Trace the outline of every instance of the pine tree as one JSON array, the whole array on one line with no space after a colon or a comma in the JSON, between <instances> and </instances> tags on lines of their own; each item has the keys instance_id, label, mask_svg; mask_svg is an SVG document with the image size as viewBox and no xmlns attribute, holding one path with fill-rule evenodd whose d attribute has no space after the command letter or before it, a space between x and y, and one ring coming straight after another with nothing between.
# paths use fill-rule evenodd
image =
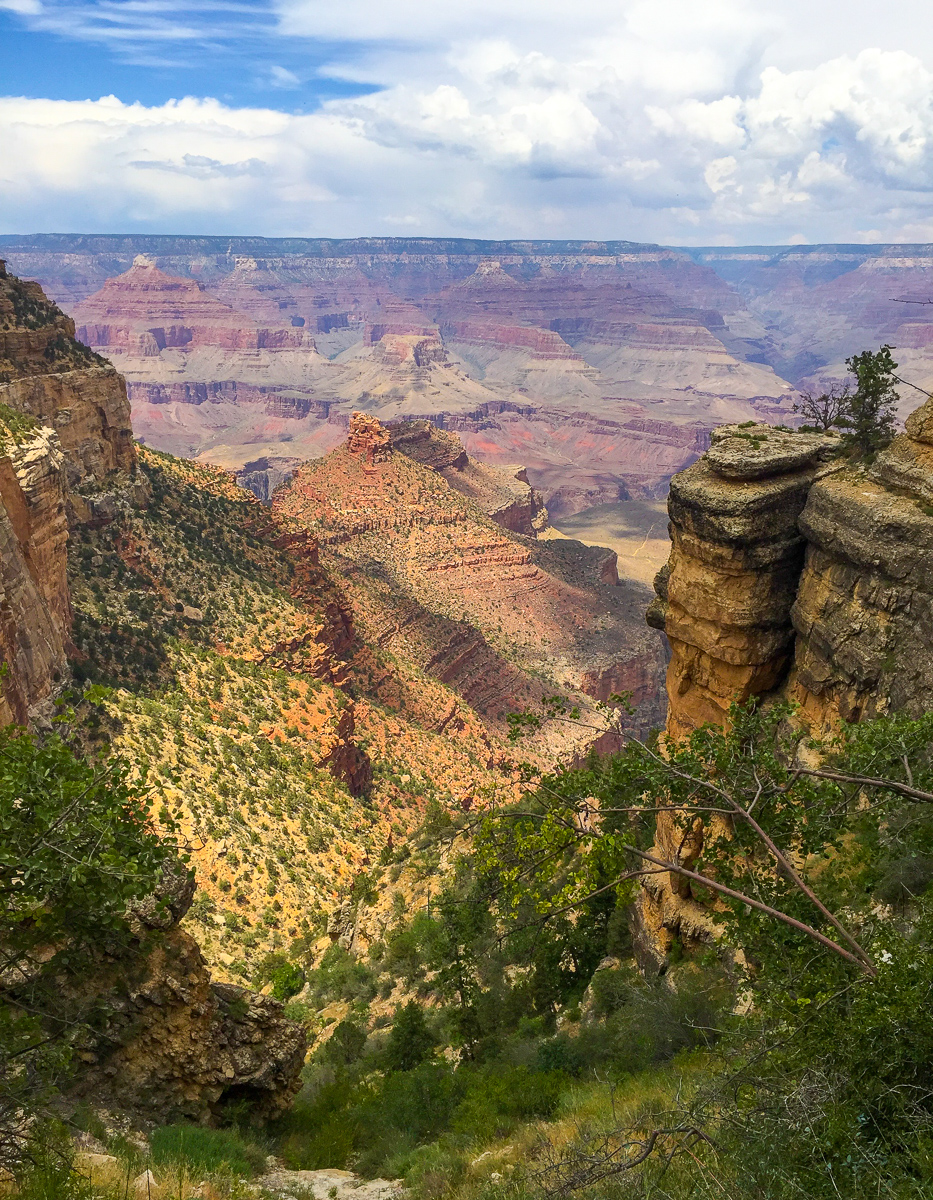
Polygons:
<instances>
[{"instance_id":1,"label":"pine tree","mask_svg":"<svg viewBox=\"0 0 933 1200\"><path fill-rule=\"evenodd\" d=\"M899 398L894 388L895 373L898 364L894 362L891 353L894 347L885 344L877 352L865 351L846 360L846 366L856 379L856 388L849 398L849 411L838 423L848 430L844 443L851 453L869 462L893 439L896 429L894 408Z\"/></svg>"},{"instance_id":2,"label":"pine tree","mask_svg":"<svg viewBox=\"0 0 933 1200\"><path fill-rule=\"evenodd\" d=\"M428 1058L434 1049L435 1041L427 1026L422 1008L412 999L402 1008L397 1010L387 1047L387 1064L391 1070L408 1071L419 1065Z\"/></svg>"}]
</instances>

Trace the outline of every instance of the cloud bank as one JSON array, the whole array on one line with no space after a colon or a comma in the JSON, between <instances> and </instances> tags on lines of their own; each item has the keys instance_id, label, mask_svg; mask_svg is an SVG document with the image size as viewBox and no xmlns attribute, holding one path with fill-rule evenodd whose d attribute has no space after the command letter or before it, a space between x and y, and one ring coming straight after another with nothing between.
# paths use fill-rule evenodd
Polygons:
<instances>
[{"instance_id":1,"label":"cloud bank","mask_svg":"<svg viewBox=\"0 0 933 1200\"><path fill-rule=\"evenodd\" d=\"M325 71L381 85L371 96L328 102L312 113L228 106L215 99L185 99L151 107L106 97L85 102L0 98L0 217L6 230L135 230L349 236L369 233L517 237L629 238L674 244L933 240L933 76L918 53L870 45L796 67L782 50L788 31L775 14L729 0L578 1L482 0L431 7L409 0L281 1L275 14L283 41L327 39L344 48ZM298 77L273 63L265 68L286 98Z\"/></svg>"}]
</instances>

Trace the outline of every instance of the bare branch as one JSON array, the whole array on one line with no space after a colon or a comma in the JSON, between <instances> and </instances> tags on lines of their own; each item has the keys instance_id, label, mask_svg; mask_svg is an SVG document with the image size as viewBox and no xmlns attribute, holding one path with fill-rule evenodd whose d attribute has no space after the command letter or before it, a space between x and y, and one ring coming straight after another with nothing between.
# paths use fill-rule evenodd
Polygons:
<instances>
[{"instance_id":1,"label":"bare branch","mask_svg":"<svg viewBox=\"0 0 933 1200\"><path fill-rule=\"evenodd\" d=\"M867 776L856 775L840 772L799 767L797 772L810 776L853 785L879 788L892 791L910 798L929 803L933 802L933 794L899 782Z\"/></svg>"},{"instance_id":2,"label":"bare branch","mask_svg":"<svg viewBox=\"0 0 933 1200\"><path fill-rule=\"evenodd\" d=\"M758 910L773 918L794 928L812 938L873 977L878 973L871 960L864 960L846 949L819 931L789 915L746 894L730 888L709 877L630 846L625 849L643 859L667 870L679 874L700 884Z\"/></svg>"}]
</instances>

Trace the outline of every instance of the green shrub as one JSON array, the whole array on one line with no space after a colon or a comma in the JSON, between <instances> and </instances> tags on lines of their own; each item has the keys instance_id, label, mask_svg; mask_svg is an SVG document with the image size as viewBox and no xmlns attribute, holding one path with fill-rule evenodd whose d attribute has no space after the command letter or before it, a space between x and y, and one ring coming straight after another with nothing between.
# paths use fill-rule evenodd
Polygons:
<instances>
[{"instance_id":1,"label":"green shrub","mask_svg":"<svg viewBox=\"0 0 933 1200\"><path fill-rule=\"evenodd\" d=\"M315 1001L322 1007L331 1002L341 1000L368 1003L377 994L373 972L336 942L326 950L318 967L308 974L308 982Z\"/></svg>"},{"instance_id":2,"label":"green shrub","mask_svg":"<svg viewBox=\"0 0 933 1200\"><path fill-rule=\"evenodd\" d=\"M409 1071L431 1056L436 1040L428 1028L422 1007L412 999L402 1008L397 1010L386 1051L386 1060L390 1070Z\"/></svg>"}]
</instances>

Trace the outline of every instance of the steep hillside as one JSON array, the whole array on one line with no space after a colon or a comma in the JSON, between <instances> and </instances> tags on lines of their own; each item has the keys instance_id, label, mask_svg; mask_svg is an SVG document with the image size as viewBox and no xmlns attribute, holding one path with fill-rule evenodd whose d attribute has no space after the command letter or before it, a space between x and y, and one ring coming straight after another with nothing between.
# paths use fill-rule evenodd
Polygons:
<instances>
[{"instance_id":1,"label":"steep hillside","mask_svg":"<svg viewBox=\"0 0 933 1200\"><path fill-rule=\"evenodd\" d=\"M539 543L511 530L498 494L488 492L490 471L434 469L404 453L409 437L396 440L375 419L354 415L347 445L302 467L273 500L273 510L305 526L321 545L321 561L346 582L357 625L384 650L410 658L448 685L500 731L509 712L531 707L556 690L604 701L614 692L632 691L638 708L637 727L647 729L658 724L656 683L661 665L657 642L638 634L640 586L618 582L614 554L569 541Z\"/></svg>"},{"instance_id":2,"label":"steep hillside","mask_svg":"<svg viewBox=\"0 0 933 1200\"><path fill-rule=\"evenodd\" d=\"M637 622L644 602L637 588L616 585L613 555L572 542L535 544L541 502L521 478L470 463L455 439L424 426L399 427L394 450L387 431L361 417L352 427L349 445L302 469L269 510L221 472L141 450L140 469L150 491L147 506L126 511L102 528L82 528L72 544L71 588L77 675L115 688L107 707L114 743L150 774L160 791L160 820L178 827L193 851L200 890L189 919L209 961L231 978L250 978L266 952L320 939L329 914L385 849L421 822L428 801L456 808L514 796L518 780L505 739L507 715L562 689L588 705L622 689L634 691L641 729L659 723L660 643ZM521 754L533 759L586 744L553 721Z\"/></svg>"},{"instance_id":3,"label":"steep hillside","mask_svg":"<svg viewBox=\"0 0 933 1200\"><path fill-rule=\"evenodd\" d=\"M264 954L302 937L311 944L323 934L326 916L387 844L418 823L430 797L450 807L478 795L513 794L513 771L503 746L454 692L356 636L350 611L330 575L318 565L315 540L287 522L274 521L267 508L235 486L227 474L142 451L141 468L153 492L149 504L98 530L86 529L71 550L77 674L115 687L108 708L111 735L120 750L149 771L162 797L159 814L167 829L177 822L194 855L200 891L190 917L208 960L232 978L250 977Z\"/></svg>"},{"instance_id":4,"label":"steep hillside","mask_svg":"<svg viewBox=\"0 0 933 1200\"><path fill-rule=\"evenodd\" d=\"M0 310L4 381L0 386L0 650L3 662L0 726L27 725L47 732L61 698L72 699L69 659L87 657L72 639L87 643L88 614L74 604L74 580L68 578L68 556L89 542L111 543L149 497L148 479L138 468L125 385L115 371L75 339L73 323L48 302L37 287L8 276L0 262ZM290 1102L304 1055L305 1032L283 1018L281 1005L238 989L218 990L196 942L176 926L191 905L194 887L185 870L165 868L155 891L131 909L126 937L104 936L79 978L45 946L41 956L55 972L54 1018L78 1038L77 1071L56 1081L71 1098L120 1109L141 1122L184 1114L197 1121L211 1121L232 1089L257 1112L272 1116ZM4 1020L22 1012L19 987L42 975L34 962L26 972L12 955L0 987ZM151 635L119 647L111 625L109 648L139 665L141 675L159 670L158 653L143 661L138 649L159 650ZM92 711L72 734L92 754L101 748L100 717ZM63 781L42 777L36 816L57 797ZM43 1067L28 1057L19 1071L23 1076ZM26 995L26 1013L43 1013L32 995ZM89 865L74 858L85 880ZM78 853L69 840L63 854ZM92 552L92 566L105 560ZM54 1043L55 1026L45 1028ZM106 828L93 836L102 843Z\"/></svg>"}]
</instances>

